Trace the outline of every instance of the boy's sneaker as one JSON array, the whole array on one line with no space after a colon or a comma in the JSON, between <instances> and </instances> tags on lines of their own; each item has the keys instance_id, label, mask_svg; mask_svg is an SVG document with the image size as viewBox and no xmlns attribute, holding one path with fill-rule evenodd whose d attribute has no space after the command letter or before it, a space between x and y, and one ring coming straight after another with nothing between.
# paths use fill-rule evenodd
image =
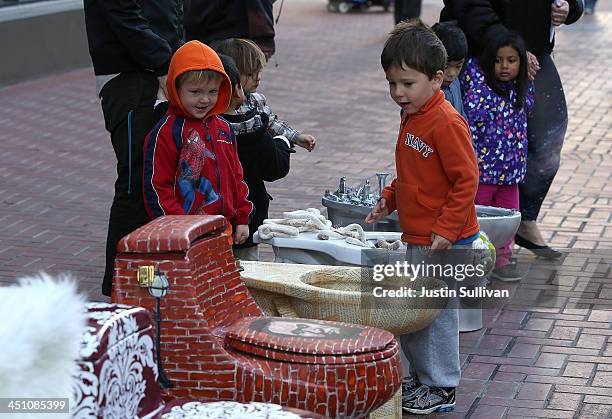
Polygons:
<instances>
[{"instance_id":1,"label":"boy's sneaker","mask_svg":"<svg viewBox=\"0 0 612 419\"><path fill-rule=\"evenodd\" d=\"M415 391L422 386L417 377L408 376L410 377L404 377L402 381L402 400L409 399L413 397Z\"/></svg>"},{"instance_id":2,"label":"boy's sneaker","mask_svg":"<svg viewBox=\"0 0 612 419\"><path fill-rule=\"evenodd\" d=\"M455 388L450 388L432 387L425 385L421 385L413 394L411 398L403 398L402 403L402 409L407 412L414 414L430 414L434 412L449 412L455 409Z\"/></svg>"},{"instance_id":3,"label":"boy's sneaker","mask_svg":"<svg viewBox=\"0 0 612 419\"><path fill-rule=\"evenodd\" d=\"M492 271L491 278L499 280L505 282L516 282L520 280L522 276L517 269L516 263L511 263L500 267L496 268Z\"/></svg>"}]
</instances>

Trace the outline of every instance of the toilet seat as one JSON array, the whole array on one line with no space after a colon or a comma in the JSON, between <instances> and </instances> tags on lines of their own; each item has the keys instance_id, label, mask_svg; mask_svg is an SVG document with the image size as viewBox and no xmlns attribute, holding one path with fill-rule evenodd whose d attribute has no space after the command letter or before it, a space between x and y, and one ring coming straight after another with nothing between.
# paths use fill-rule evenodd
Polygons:
<instances>
[{"instance_id":1,"label":"toilet seat","mask_svg":"<svg viewBox=\"0 0 612 419\"><path fill-rule=\"evenodd\" d=\"M394 342L394 336L390 332L366 326L329 321L275 317L246 317L238 320L228 329L225 338L225 345L238 351L278 361L311 364L350 364L377 361L392 357L398 350L398 346Z\"/></svg>"}]
</instances>

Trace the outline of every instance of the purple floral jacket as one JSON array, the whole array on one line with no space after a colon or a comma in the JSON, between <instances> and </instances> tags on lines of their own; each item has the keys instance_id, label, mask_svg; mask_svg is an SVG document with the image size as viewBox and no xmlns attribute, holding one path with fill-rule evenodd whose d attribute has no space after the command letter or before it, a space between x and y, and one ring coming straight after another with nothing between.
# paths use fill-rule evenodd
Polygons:
<instances>
[{"instance_id":1,"label":"purple floral jacket","mask_svg":"<svg viewBox=\"0 0 612 419\"><path fill-rule=\"evenodd\" d=\"M505 185L513 185L521 183L524 179L527 167L527 118L534 104L534 88L533 83L529 83L528 90L523 107L518 110L514 106L518 97L513 82L508 82L502 85L503 89L509 92L509 97L504 97L499 95L486 84L485 78L476 58L470 58L466 63L463 71L460 76L460 81L463 94L464 110L472 135L472 139L478 162L480 174L480 183L484 184Z\"/></svg>"}]
</instances>

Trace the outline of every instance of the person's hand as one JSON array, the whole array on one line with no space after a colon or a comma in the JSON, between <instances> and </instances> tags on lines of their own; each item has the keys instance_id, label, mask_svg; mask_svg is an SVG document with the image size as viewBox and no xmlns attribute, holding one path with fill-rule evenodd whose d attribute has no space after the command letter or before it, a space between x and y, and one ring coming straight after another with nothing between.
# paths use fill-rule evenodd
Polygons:
<instances>
[{"instance_id":1,"label":"person's hand","mask_svg":"<svg viewBox=\"0 0 612 419\"><path fill-rule=\"evenodd\" d=\"M431 249L429 253L430 255L432 251L440 250L444 250L452 248L452 242L449 240L441 236L434 233L433 234L432 232L431 237L432 242Z\"/></svg>"},{"instance_id":2,"label":"person's hand","mask_svg":"<svg viewBox=\"0 0 612 419\"><path fill-rule=\"evenodd\" d=\"M376 205L368 215L365 220L365 223L372 224L378 221L382 218L389 215L389 210L386 204L386 198L381 198Z\"/></svg>"},{"instance_id":3,"label":"person's hand","mask_svg":"<svg viewBox=\"0 0 612 419\"><path fill-rule=\"evenodd\" d=\"M528 75L529 79L533 81L537 73L540 69L539 61L538 60L535 55L528 51L527 52L527 57Z\"/></svg>"},{"instance_id":4,"label":"person's hand","mask_svg":"<svg viewBox=\"0 0 612 419\"><path fill-rule=\"evenodd\" d=\"M166 86L167 75L163 75L158 77L159 86L158 90L158 94L157 96L158 100L167 100L168 94Z\"/></svg>"},{"instance_id":5,"label":"person's hand","mask_svg":"<svg viewBox=\"0 0 612 419\"><path fill-rule=\"evenodd\" d=\"M303 148L304 148L310 152L315 149L316 143L316 139L314 136L307 134L300 134L296 136L294 140L295 144Z\"/></svg>"},{"instance_id":6,"label":"person's hand","mask_svg":"<svg viewBox=\"0 0 612 419\"><path fill-rule=\"evenodd\" d=\"M236 225L235 228L233 235L234 244L240 244L244 243L247 239L249 235L249 229L248 225Z\"/></svg>"},{"instance_id":7,"label":"person's hand","mask_svg":"<svg viewBox=\"0 0 612 419\"><path fill-rule=\"evenodd\" d=\"M563 24L566 20L569 13L569 3L565 0L559 1L554 1L551 7L551 23L555 26L559 26Z\"/></svg>"}]
</instances>

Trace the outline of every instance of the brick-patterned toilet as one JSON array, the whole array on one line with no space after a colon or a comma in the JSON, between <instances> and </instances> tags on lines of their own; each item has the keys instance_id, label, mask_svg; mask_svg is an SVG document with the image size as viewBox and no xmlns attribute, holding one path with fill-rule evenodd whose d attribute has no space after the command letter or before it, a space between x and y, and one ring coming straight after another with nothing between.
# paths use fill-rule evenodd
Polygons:
<instances>
[{"instance_id":1,"label":"brick-patterned toilet","mask_svg":"<svg viewBox=\"0 0 612 419\"><path fill-rule=\"evenodd\" d=\"M170 286L168 293L161 301L161 353L165 373L175 386L167 391L174 397L185 397L205 401L223 400L269 402L319 413L328 417L364 417L392 397L401 385L401 369L398 343L390 332L365 326L315 320L267 317L257 305L239 276L231 250L231 240L225 219L219 216L168 216L158 218L127 236L120 242L115 267L113 302L145 307L153 311L155 302L146 289L138 286L137 267L153 265L167 275Z\"/></svg>"}]
</instances>

